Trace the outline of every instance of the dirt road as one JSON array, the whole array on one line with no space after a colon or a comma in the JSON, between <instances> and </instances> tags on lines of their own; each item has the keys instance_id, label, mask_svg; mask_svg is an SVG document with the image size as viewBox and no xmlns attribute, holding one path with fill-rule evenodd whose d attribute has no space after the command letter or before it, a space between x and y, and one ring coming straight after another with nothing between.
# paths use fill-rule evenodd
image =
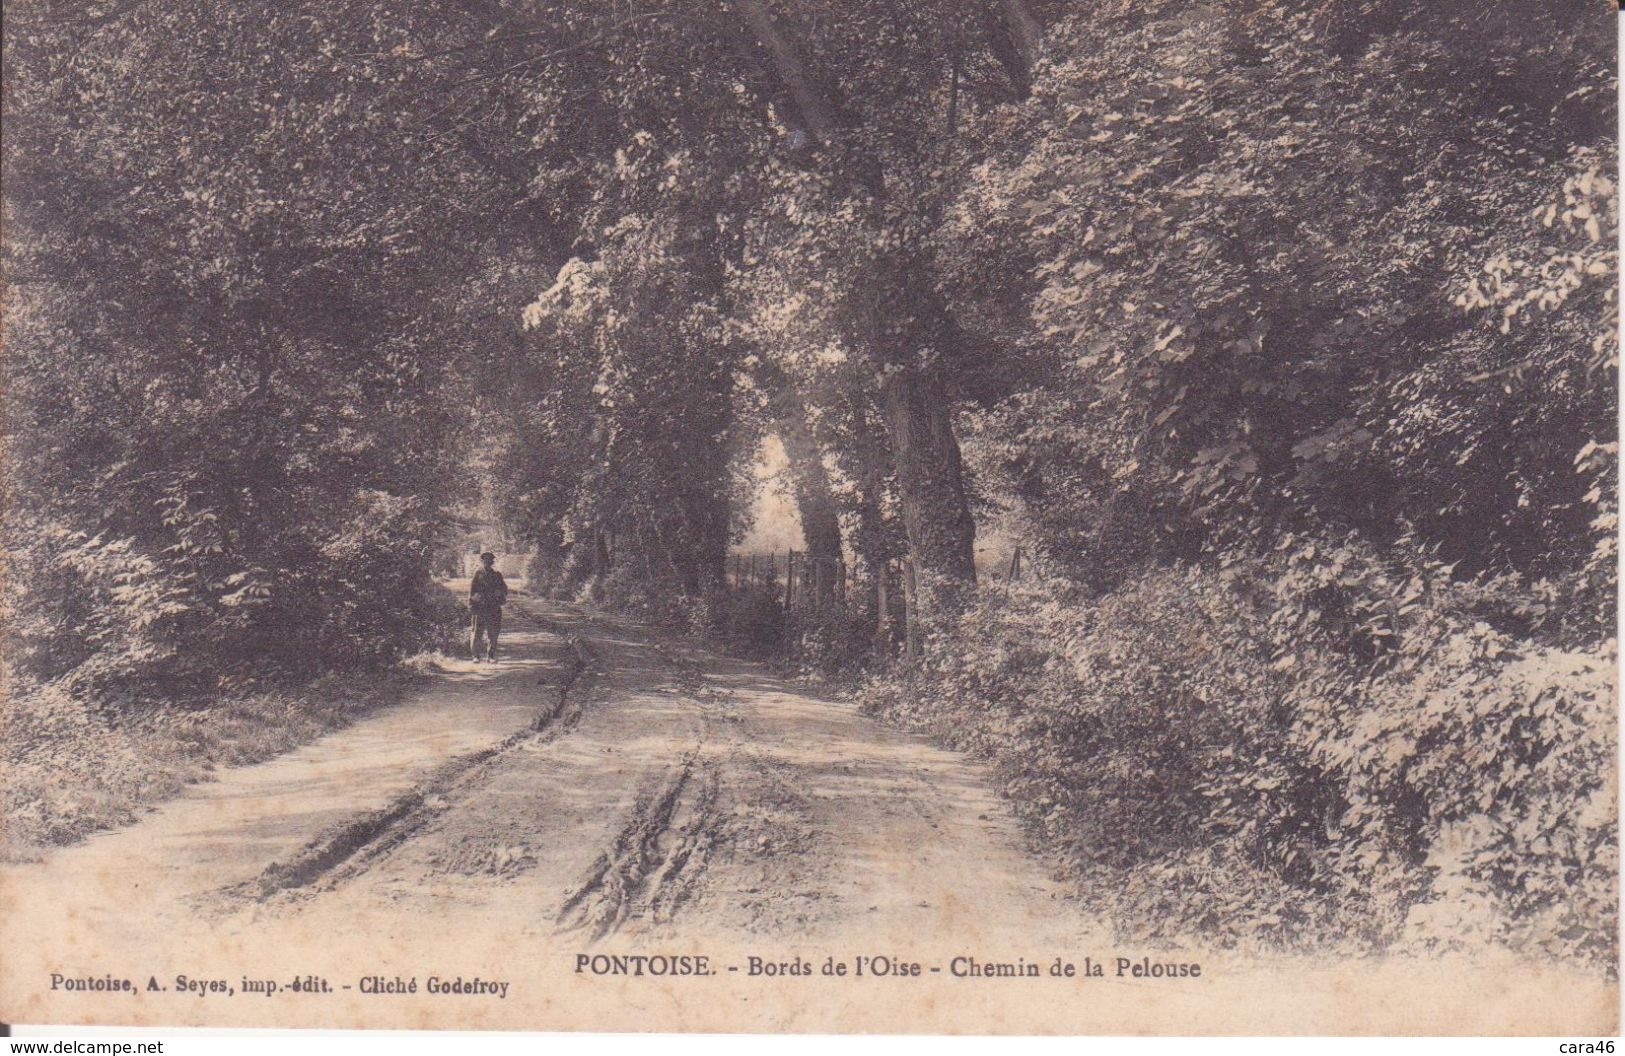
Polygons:
<instances>
[{"instance_id":1,"label":"dirt road","mask_svg":"<svg viewBox=\"0 0 1625 1056\"><path fill-rule=\"evenodd\" d=\"M1309 996L1266 998L1241 966L1214 982L1048 979L1052 960L1113 965L1121 951L1047 873L978 765L739 663L573 608L516 597L499 664L454 663L411 699L293 753L201 785L131 827L0 873L0 909L8 961L4 1010L26 1023L61 1018L220 1024L755 1029L987 1029L1016 1020L1027 1030L1114 1030L1145 1021L1147 1004L1183 1014L1184 1030L1221 1029L1241 996L1260 1006L1255 1029L1302 1029L1362 1015L1335 974L1298 973ZM642 953L708 957L710 976L652 978L581 971L583 956ZM388 989L433 979L480 980L493 991L432 1000ZM54 977L132 979L136 994L98 997L53 989ZM1042 965L1045 980L966 976L969 964ZM797 970L868 958L867 978L809 980ZM313 977L331 992L288 991L289 980ZM1446 986L1438 1015L1460 1015ZM257 980L277 982L273 995L249 995Z\"/></svg>"},{"instance_id":2,"label":"dirt road","mask_svg":"<svg viewBox=\"0 0 1625 1056\"><path fill-rule=\"evenodd\" d=\"M191 956L199 929L239 961L257 950L318 949L362 936L379 951L420 946L426 930L482 943L635 949L701 936L718 948L753 942L772 952L861 939L867 949L901 951L944 929L994 945L1017 939L1024 948L1073 948L1089 934L1085 921L1027 850L1011 817L973 764L768 676L758 668L567 607L521 598L512 606L498 664L454 663L412 699L284 757L222 774L132 826L5 872L5 908L52 905L64 930L91 950L173 950L175 959Z\"/></svg>"},{"instance_id":3,"label":"dirt road","mask_svg":"<svg viewBox=\"0 0 1625 1056\"><path fill-rule=\"evenodd\" d=\"M387 801L257 865L258 874L194 893L193 904L214 914L297 919L339 914L333 926L382 908L382 926L452 913L490 921L526 907L515 934L574 934L581 944L614 938L652 944L702 930L714 939L839 937L845 932L902 943L933 927L1011 934L1072 945L1082 938L1082 920L1023 846L1017 829L978 769L961 757L866 721L846 705L818 699L742 664L603 618L526 599L515 608L505 661L452 674L409 708L431 725L462 708L487 736L509 724L501 740L450 759Z\"/></svg>"}]
</instances>

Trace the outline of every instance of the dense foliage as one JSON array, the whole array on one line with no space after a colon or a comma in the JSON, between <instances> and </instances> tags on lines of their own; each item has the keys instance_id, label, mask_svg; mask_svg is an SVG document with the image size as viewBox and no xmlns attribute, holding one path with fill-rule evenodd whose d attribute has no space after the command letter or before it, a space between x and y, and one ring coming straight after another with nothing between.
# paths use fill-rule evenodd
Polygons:
<instances>
[{"instance_id":1,"label":"dense foliage","mask_svg":"<svg viewBox=\"0 0 1625 1056\"><path fill-rule=\"evenodd\" d=\"M447 252L450 212L435 216L425 203L482 190L479 174L450 152L405 152L384 133L408 124L408 86L397 72L338 58L339 49L385 48L400 28L383 19L353 20L334 7L234 9L198 4L139 8L106 25L39 10L8 35L8 430L13 672L26 682L63 680L90 699L153 690L166 697L210 692L219 676L385 661L407 644L429 615L427 559L446 494L453 488L460 385L446 342L459 339L456 299L424 304L425 293L469 255Z\"/></svg>"},{"instance_id":2,"label":"dense foliage","mask_svg":"<svg viewBox=\"0 0 1625 1056\"><path fill-rule=\"evenodd\" d=\"M382 671L437 633L454 611L429 576L449 501L470 482L457 468L468 394L458 367L479 335L475 307L444 286L487 253L475 218L506 185L459 145L439 143L423 87L406 70L378 61L410 33L412 22L369 5L31 4L6 23L6 534L7 795L13 835L63 837L120 812L200 766L287 745L288 731L331 728L330 707L297 687L330 671ZM83 771L36 764L58 752L72 753ZM212 730L200 739L179 736L189 713Z\"/></svg>"},{"instance_id":3,"label":"dense foliage","mask_svg":"<svg viewBox=\"0 0 1625 1056\"><path fill-rule=\"evenodd\" d=\"M434 631L434 555L460 508L494 508L533 552L532 583L833 671L868 673L867 704L995 757L1018 804L1129 927L1309 940L1454 942L1481 935L1563 956L1612 957L1617 840L1611 770L1617 498L1617 156L1612 16L1601 0L1477 4L975 0L711 0L625 5L564 1L37 4L7 26L8 749L152 734L179 705L204 709L345 668L384 668ZM755 454L770 434L781 442L813 577L790 612L785 583L725 586L727 553L744 529ZM1028 578L978 586L977 538L1019 541Z\"/></svg>"},{"instance_id":4,"label":"dense foliage","mask_svg":"<svg viewBox=\"0 0 1625 1056\"><path fill-rule=\"evenodd\" d=\"M1618 200L1611 41L1601 7L1502 3L1466 12L1381 3L1315 6L1256 2L1135 10L1058 22L1030 102L989 114L982 127L994 150L972 167L938 237L942 281L964 325L1036 372L975 417L967 454L1050 574L1040 591L990 592L943 632L910 682L871 684L870 705L986 751L1007 767L1008 790L1136 929L1168 934L1210 929L1284 939L1349 935L1366 944L1503 940L1516 947L1613 963L1617 919L1614 736Z\"/></svg>"},{"instance_id":5,"label":"dense foliage","mask_svg":"<svg viewBox=\"0 0 1625 1056\"><path fill-rule=\"evenodd\" d=\"M1600 512L1591 474L1574 472L1581 448L1613 440L1614 241L1617 193L1612 177L1610 65L1600 37L1591 55L1576 46L1595 26L1582 7L1535 23L1532 5L1498 4L1473 19L1402 18L1392 32L1352 48L1303 5L1241 4L1111 20L1069 19L1051 35L1057 56L1026 107L989 121L1011 146L975 168L944 233L955 304L1002 346L1022 349L1057 382L1022 390L996 412L991 433L1010 445L997 458L1044 520L1044 541L1081 573L1109 583L1115 561L1187 556L1338 526L1390 541L1414 533L1467 571L1573 569L1591 550L1587 526ZM1530 24L1566 47L1523 53ZM1001 276L1015 276L1025 295L1015 302Z\"/></svg>"}]
</instances>

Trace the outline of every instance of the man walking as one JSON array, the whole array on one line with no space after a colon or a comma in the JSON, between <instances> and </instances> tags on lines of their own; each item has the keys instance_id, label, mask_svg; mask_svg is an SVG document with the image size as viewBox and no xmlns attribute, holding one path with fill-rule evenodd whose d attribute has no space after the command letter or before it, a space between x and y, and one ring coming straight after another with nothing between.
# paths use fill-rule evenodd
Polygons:
<instances>
[{"instance_id":1,"label":"man walking","mask_svg":"<svg viewBox=\"0 0 1625 1056\"><path fill-rule=\"evenodd\" d=\"M508 589L502 574L494 569L495 554L488 551L480 555L482 566L473 576L469 597L469 606L471 613L471 652L476 663L480 658L480 643L483 634L487 643L485 659L495 662L497 641L501 628L501 610L507 599Z\"/></svg>"}]
</instances>

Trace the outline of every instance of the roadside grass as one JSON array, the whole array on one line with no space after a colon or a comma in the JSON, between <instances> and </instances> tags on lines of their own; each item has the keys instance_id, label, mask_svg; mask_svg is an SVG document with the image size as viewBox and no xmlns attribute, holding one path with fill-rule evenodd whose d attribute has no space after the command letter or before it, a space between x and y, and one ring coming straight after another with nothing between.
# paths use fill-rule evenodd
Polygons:
<instances>
[{"instance_id":1,"label":"roadside grass","mask_svg":"<svg viewBox=\"0 0 1625 1056\"><path fill-rule=\"evenodd\" d=\"M73 843L93 833L133 822L140 813L198 783L213 780L220 769L264 761L315 740L398 700L426 677L431 657L363 680L340 674L327 674L295 688L282 688L192 704L173 704L120 717L94 710L55 686L7 699L0 735L0 862L35 861L46 848Z\"/></svg>"}]
</instances>

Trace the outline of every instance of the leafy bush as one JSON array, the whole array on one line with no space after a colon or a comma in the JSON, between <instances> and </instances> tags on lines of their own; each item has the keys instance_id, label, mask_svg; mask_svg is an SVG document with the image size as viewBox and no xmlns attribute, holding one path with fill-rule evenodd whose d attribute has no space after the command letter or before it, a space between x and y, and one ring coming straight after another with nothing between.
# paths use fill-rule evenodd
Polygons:
<instances>
[{"instance_id":1,"label":"leafy bush","mask_svg":"<svg viewBox=\"0 0 1625 1056\"><path fill-rule=\"evenodd\" d=\"M1357 858L1375 851L1415 866L1417 857L1429 883L1406 910L1406 934L1438 944L1476 943L1486 934L1531 952L1586 956L1603 965L1615 957L1617 902L1617 794L1611 778L1615 740L1613 645L1586 653L1543 649L1454 614L1436 613L1411 635L1395 668L1371 686L1368 699L1342 732L1313 744L1320 764L1344 777L1351 808L1345 821L1358 835L1335 864L1353 884L1367 878Z\"/></svg>"},{"instance_id":2,"label":"leafy bush","mask_svg":"<svg viewBox=\"0 0 1625 1056\"><path fill-rule=\"evenodd\" d=\"M786 622L780 585L770 583L735 588L714 586L693 594L685 593L677 576L651 579L623 568L588 581L579 591L578 598L632 618L704 639L751 657L779 656L785 647Z\"/></svg>"},{"instance_id":3,"label":"leafy bush","mask_svg":"<svg viewBox=\"0 0 1625 1056\"><path fill-rule=\"evenodd\" d=\"M362 711L395 698L408 676L395 666L411 644L444 642L460 625L457 601L430 581L413 547L400 541L411 505L370 495L306 565L273 572L254 565L226 574L204 572L210 561L229 562L232 554L200 543L215 522L203 516L183 529L184 546L144 553L133 538L93 537L43 517L17 516L7 526L13 541L4 580L7 690L0 739L6 854L27 854L31 846L64 842L133 818L137 807L167 797L214 768L264 759L345 724Z\"/></svg>"},{"instance_id":4,"label":"leafy bush","mask_svg":"<svg viewBox=\"0 0 1625 1056\"><path fill-rule=\"evenodd\" d=\"M787 658L796 664L802 674L819 679L845 678L856 674L876 661L874 650L875 613L872 605L866 606L847 601L830 600L818 605L795 608L785 616L784 651ZM858 592L867 599L867 592Z\"/></svg>"},{"instance_id":5,"label":"leafy bush","mask_svg":"<svg viewBox=\"0 0 1625 1056\"><path fill-rule=\"evenodd\" d=\"M864 708L992 758L1005 790L1042 838L1069 858L1086 894L1105 903L1125 929L1141 935L1203 934L1208 940L1384 946L1397 942L1460 943L1490 938L1514 947L1608 964L1615 948L1612 645L1577 652L1520 641L1478 619L1485 584L1456 584L1418 557L1404 577L1358 540L1322 541L1287 558L1234 564L1222 572L1187 566L1151 571L1103 598L984 588L954 626L927 638L919 666L871 679L860 695Z\"/></svg>"},{"instance_id":6,"label":"leafy bush","mask_svg":"<svg viewBox=\"0 0 1625 1056\"><path fill-rule=\"evenodd\" d=\"M576 595L578 601L594 604L653 625L678 630L742 656L783 661L796 667L803 676L848 679L874 661L874 613L860 604L829 599L821 604L785 609L783 584L774 581L739 587L714 587L687 595L676 576L651 580L623 568L585 582Z\"/></svg>"},{"instance_id":7,"label":"leafy bush","mask_svg":"<svg viewBox=\"0 0 1625 1056\"><path fill-rule=\"evenodd\" d=\"M1610 964L1615 948L1612 668L1616 645L1618 215L1612 27L1605 4L1549 5L1517 0L1465 9L1379 0L1337 4L1223 0L1210 4L1122 3L1057 14L1029 101L972 114L982 144L933 236L938 282L1008 390L964 415L967 458L986 506L1009 512L1052 577L1052 593L982 591L957 621L933 630L919 666L875 678L862 695L870 707L991 755L1019 807L1131 929L1363 943L1497 941L1522 949Z\"/></svg>"},{"instance_id":8,"label":"leafy bush","mask_svg":"<svg viewBox=\"0 0 1625 1056\"><path fill-rule=\"evenodd\" d=\"M92 537L52 521L25 517L12 520L13 536L18 545L9 553L3 587L9 661L13 674L27 682L56 682L88 699L101 699L120 688L152 684L173 674L179 665L182 641L198 620L196 601L159 561L136 550L131 541Z\"/></svg>"},{"instance_id":9,"label":"leafy bush","mask_svg":"<svg viewBox=\"0 0 1625 1056\"><path fill-rule=\"evenodd\" d=\"M685 595L675 577L650 580L625 568L616 568L607 574L588 579L578 589L576 600L593 604L640 621L667 627L683 633L692 629L696 599Z\"/></svg>"}]
</instances>

